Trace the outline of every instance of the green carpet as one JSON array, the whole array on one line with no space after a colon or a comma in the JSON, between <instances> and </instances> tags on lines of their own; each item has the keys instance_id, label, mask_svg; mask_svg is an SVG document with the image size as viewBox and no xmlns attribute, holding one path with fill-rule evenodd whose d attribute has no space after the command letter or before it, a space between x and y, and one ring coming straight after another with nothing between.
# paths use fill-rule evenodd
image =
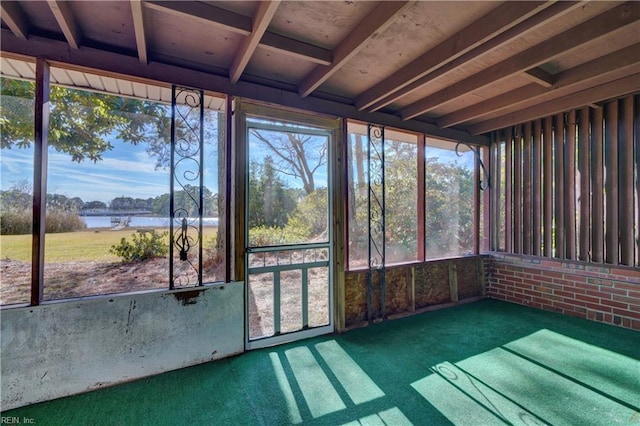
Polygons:
<instances>
[{"instance_id":1,"label":"green carpet","mask_svg":"<svg viewBox=\"0 0 640 426\"><path fill-rule=\"evenodd\" d=\"M365 425L513 424L594 425L640 425L640 333L624 329L493 300L477 302L387 322L348 332L250 352L239 356L176 371L102 390L12 410L1 415L32 419L39 425L270 425L292 424Z\"/></svg>"}]
</instances>

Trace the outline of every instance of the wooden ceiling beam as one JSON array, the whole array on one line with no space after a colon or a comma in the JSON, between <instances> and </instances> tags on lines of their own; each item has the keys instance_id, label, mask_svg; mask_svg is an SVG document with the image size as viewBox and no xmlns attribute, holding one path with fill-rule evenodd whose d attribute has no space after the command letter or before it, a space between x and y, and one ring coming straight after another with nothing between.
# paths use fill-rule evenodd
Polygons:
<instances>
[{"instance_id":1,"label":"wooden ceiling beam","mask_svg":"<svg viewBox=\"0 0 640 426\"><path fill-rule=\"evenodd\" d=\"M319 47L308 43L293 39L274 33L266 31L260 42L260 47L266 49L322 65L330 65L333 61L333 54L331 50Z\"/></svg>"},{"instance_id":2,"label":"wooden ceiling beam","mask_svg":"<svg viewBox=\"0 0 640 426\"><path fill-rule=\"evenodd\" d=\"M366 91L356 98L355 104L358 109L365 109L376 110L389 104L413 90L403 90L408 85L462 56L466 56L465 63L478 55L464 55L500 34L515 26L533 15L550 6L553 2L506 2L447 39L387 78ZM377 103L384 99L384 103L378 104Z\"/></svg>"},{"instance_id":3,"label":"wooden ceiling beam","mask_svg":"<svg viewBox=\"0 0 640 426\"><path fill-rule=\"evenodd\" d=\"M141 65L138 58L130 56L88 47L76 50L69 49L67 44L61 41L32 36L27 40L18 39L10 30L2 28L0 32L0 48L6 57L19 58L41 57L53 65L120 78L125 75L138 81L151 81L155 84L174 84L200 88L207 91L252 99L260 101L337 117L342 117L365 122L372 122L387 126L415 132L422 132L435 137L481 145L488 145L488 138L481 136L471 136L465 131L457 129L440 129L434 124L416 120L404 121L394 115L376 112L359 111L352 105L311 96L301 99L297 92L262 85L241 80L232 85L227 77L182 66L171 65L154 59L147 65Z\"/></svg>"},{"instance_id":4,"label":"wooden ceiling beam","mask_svg":"<svg viewBox=\"0 0 640 426\"><path fill-rule=\"evenodd\" d=\"M640 73L635 73L626 77L572 94L551 100L495 118L469 126L469 131L473 134L479 135L490 131L504 128L513 125L567 111L567 110L579 108L599 102L615 98L636 92L640 90Z\"/></svg>"},{"instance_id":5,"label":"wooden ceiling beam","mask_svg":"<svg viewBox=\"0 0 640 426\"><path fill-rule=\"evenodd\" d=\"M29 27L28 20L17 1L3 1L0 2L2 14L2 19L13 33L18 37L26 40L29 35Z\"/></svg>"},{"instance_id":6,"label":"wooden ceiling beam","mask_svg":"<svg viewBox=\"0 0 640 426\"><path fill-rule=\"evenodd\" d=\"M235 33L247 36L252 33L253 23L252 18L223 9L213 5L199 2L183 1L164 1L150 0L144 2L145 7L175 16L186 17L211 25L215 25ZM330 65L333 59L333 53L329 50L267 31L259 42L259 46L287 55L292 56L323 65Z\"/></svg>"},{"instance_id":7,"label":"wooden ceiling beam","mask_svg":"<svg viewBox=\"0 0 640 426\"><path fill-rule=\"evenodd\" d=\"M440 117L437 121L438 126L445 128L480 118L489 114L516 107L523 107L528 104L535 103L537 99L555 92L561 93L583 85L590 85L594 79L613 73L626 72L638 72L640 65L640 42L633 45L559 73L555 75L555 83L552 87L546 88L536 84L530 84ZM587 87L580 87L576 90L580 90Z\"/></svg>"},{"instance_id":8,"label":"wooden ceiling beam","mask_svg":"<svg viewBox=\"0 0 640 426\"><path fill-rule=\"evenodd\" d=\"M142 0L130 0L136 43L138 55L140 62L144 64L148 63L148 57L145 26L144 10Z\"/></svg>"},{"instance_id":9,"label":"wooden ceiling beam","mask_svg":"<svg viewBox=\"0 0 640 426\"><path fill-rule=\"evenodd\" d=\"M69 2L60 0L47 0L48 3L53 14L69 45L74 49L78 49L80 46L82 38L82 34L72 13Z\"/></svg>"},{"instance_id":10,"label":"wooden ceiling beam","mask_svg":"<svg viewBox=\"0 0 640 426\"><path fill-rule=\"evenodd\" d=\"M281 0L275 1L266 1L260 2L259 6L253 21L251 34L244 39L235 56L230 69L230 80L233 85L237 82L256 49L277 9Z\"/></svg>"},{"instance_id":11,"label":"wooden ceiling beam","mask_svg":"<svg viewBox=\"0 0 640 426\"><path fill-rule=\"evenodd\" d=\"M601 78L610 74L626 74L638 71L640 64L640 44L636 44L560 73L555 76L556 82L551 88L546 88L536 84L530 84L452 113L440 117L436 123L441 127L447 127L477 119L489 114L517 107L525 107L537 102L538 99L556 93L561 96L572 90L574 91L586 88L595 79Z\"/></svg>"},{"instance_id":12,"label":"wooden ceiling beam","mask_svg":"<svg viewBox=\"0 0 640 426\"><path fill-rule=\"evenodd\" d=\"M519 37L549 21L557 18L581 6L582 2L577 2L561 1L554 4L517 25L512 27L481 45L448 63L421 77L412 83L390 95L372 105L369 110L373 111L378 110L400 98L409 94L421 88L429 83L433 80L449 73L469 62L486 53L498 48L510 41Z\"/></svg>"},{"instance_id":13,"label":"wooden ceiling beam","mask_svg":"<svg viewBox=\"0 0 640 426\"><path fill-rule=\"evenodd\" d=\"M550 74L542 69L538 67L534 67L524 72L523 76L536 83L544 87L549 87L553 86L554 82L554 76Z\"/></svg>"},{"instance_id":14,"label":"wooden ceiling beam","mask_svg":"<svg viewBox=\"0 0 640 426\"><path fill-rule=\"evenodd\" d=\"M230 31L244 35L250 35L252 27L252 18L226 10L213 5L195 1L144 1L145 7L175 16L180 17L187 17L208 24L213 24Z\"/></svg>"},{"instance_id":15,"label":"wooden ceiling beam","mask_svg":"<svg viewBox=\"0 0 640 426\"><path fill-rule=\"evenodd\" d=\"M334 50L333 57L333 62L327 66L318 65L303 79L299 85L299 92L300 96L305 97L315 90L332 75L343 65L360 51L365 46L367 41L375 34L383 31L394 22L396 16L404 10L413 5L414 1L395 1L391 2L382 2L371 11L364 19L354 26L354 29L342 40Z\"/></svg>"},{"instance_id":16,"label":"wooden ceiling beam","mask_svg":"<svg viewBox=\"0 0 640 426\"><path fill-rule=\"evenodd\" d=\"M436 108L490 84L494 84L515 74L523 72L546 62L561 54L569 52L584 44L639 21L640 8L631 2L627 2L612 9L537 45L441 90L401 109L400 114L403 119L407 120L428 112Z\"/></svg>"}]
</instances>

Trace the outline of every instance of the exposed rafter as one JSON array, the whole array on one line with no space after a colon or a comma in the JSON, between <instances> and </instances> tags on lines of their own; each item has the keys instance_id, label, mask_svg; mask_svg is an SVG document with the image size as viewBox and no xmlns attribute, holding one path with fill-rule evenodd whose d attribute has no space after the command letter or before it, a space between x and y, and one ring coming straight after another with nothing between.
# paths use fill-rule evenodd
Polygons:
<instances>
[{"instance_id":1,"label":"exposed rafter","mask_svg":"<svg viewBox=\"0 0 640 426\"><path fill-rule=\"evenodd\" d=\"M401 12L411 6L414 3L410 1L395 1L393 2L382 2L377 6L358 24L354 28L339 44L334 50L334 58L332 64L327 66L317 66L303 79L299 85L299 94L303 97L307 96L316 89L334 73L345 63L362 49L366 43L375 33L383 31L392 24L396 16Z\"/></svg>"},{"instance_id":2,"label":"exposed rafter","mask_svg":"<svg viewBox=\"0 0 640 426\"><path fill-rule=\"evenodd\" d=\"M479 123L473 125L469 127L470 132L474 134L481 134L517 123L521 123L543 117L592 104L636 92L639 88L638 83L640 80L640 73L636 73L632 75L569 95L538 104L534 106L517 111Z\"/></svg>"},{"instance_id":3,"label":"exposed rafter","mask_svg":"<svg viewBox=\"0 0 640 426\"><path fill-rule=\"evenodd\" d=\"M368 110L375 111L388 105L396 100L413 92L425 86L435 79L447 74L485 54L506 44L528 32L543 25L549 21L565 14L578 7L582 3L576 2L561 1L552 5L517 25L512 27L481 45L448 63L423 76L406 86L372 105Z\"/></svg>"},{"instance_id":4,"label":"exposed rafter","mask_svg":"<svg viewBox=\"0 0 640 426\"><path fill-rule=\"evenodd\" d=\"M263 36L272 18L280 3L280 0L275 1L266 1L260 2L259 6L253 21L251 34L244 39L235 56L229 72L231 82L236 84Z\"/></svg>"},{"instance_id":5,"label":"exposed rafter","mask_svg":"<svg viewBox=\"0 0 640 426\"><path fill-rule=\"evenodd\" d=\"M74 18L69 5L69 2L60 0L47 0L51 10L69 45L74 49L78 49L81 43L82 36L79 28Z\"/></svg>"},{"instance_id":6,"label":"exposed rafter","mask_svg":"<svg viewBox=\"0 0 640 426\"><path fill-rule=\"evenodd\" d=\"M531 69L524 72L523 75L530 80L544 87L551 87L554 83L554 76L550 74L539 67L535 67Z\"/></svg>"},{"instance_id":7,"label":"exposed rafter","mask_svg":"<svg viewBox=\"0 0 640 426\"><path fill-rule=\"evenodd\" d=\"M506 2L419 57L403 68L365 92L356 98L356 108L363 110L386 98L385 103L373 109L377 109L392 102L409 92L401 90L411 83L461 56L494 37L523 21L547 7L551 3L537 2Z\"/></svg>"},{"instance_id":8,"label":"exposed rafter","mask_svg":"<svg viewBox=\"0 0 640 426\"><path fill-rule=\"evenodd\" d=\"M15 1L2 1L0 4L2 12L2 19L16 36L23 39L27 39L29 34L29 29L28 20L18 3Z\"/></svg>"},{"instance_id":9,"label":"exposed rafter","mask_svg":"<svg viewBox=\"0 0 640 426\"><path fill-rule=\"evenodd\" d=\"M199 2L165 1L145 1L145 6L158 11L178 16L186 16L192 19L218 26L235 33L247 36L252 33L252 18L226 10L213 5ZM332 51L267 31L259 42L260 46L288 55L304 59L319 64L327 65L331 63L333 56Z\"/></svg>"},{"instance_id":10,"label":"exposed rafter","mask_svg":"<svg viewBox=\"0 0 640 426\"><path fill-rule=\"evenodd\" d=\"M144 10L142 0L131 0L131 8L137 48L139 58L141 63L146 64L148 61L148 57L146 37L144 15Z\"/></svg>"},{"instance_id":11,"label":"exposed rafter","mask_svg":"<svg viewBox=\"0 0 640 426\"><path fill-rule=\"evenodd\" d=\"M63 41L33 37L28 40L23 40L16 37L7 29L0 29L1 50L17 57L34 56L61 63L81 71L87 68L100 70L105 75L124 75L146 81L183 85L189 87L198 87L208 91L253 99L264 102L280 104L299 109L334 116L339 116L365 122L371 122L416 132L422 132L437 137L481 145L486 145L489 141L484 137L470 136L467 132L456 129L440 129L435 124L418 121L404 122L396 115L358 111L351 105L314 97L300 98L298 94L241 80L235 84L231 84L228 78L210 73L167 64L155 59L146 66L141 66L138 59L129 56L88 47L71 51Z\"/></svg>"},{"instance_id":12,"label":"exposed rafter","mask_svg":"<svg viewBox=\"0 0 640 426\"><path fill-rule=\"evenodd\" d=\"M555 82L554 86L546 88L536 84L529 84L506 93L443 116L436 123L441 127L447 127L477 119L489 114L517 107L526 107L537 103L543 96L552 94L565 95L571 91L575 92L587 88L594 79L601 78L613 73L631 73L640 71L640 42L631 46L559 73L554 76Z\"/></svg>"},{"instance_id":13,"label":"exposed rafter","mask_svg":"<svg viewBox=\"0 0 640 426\"><path fill-rule=\"evenodd\" d=\"M403 119L407 120L430 111L439 106L457 99L470 92L500 81L515 74L520 73L544 63L563 53L566 53L586 43L638 21L639 9L631 3L624 3L571 29L566 31L516 55L439 91L400 110L400 114Z\"/></svg>"}]
</instances>

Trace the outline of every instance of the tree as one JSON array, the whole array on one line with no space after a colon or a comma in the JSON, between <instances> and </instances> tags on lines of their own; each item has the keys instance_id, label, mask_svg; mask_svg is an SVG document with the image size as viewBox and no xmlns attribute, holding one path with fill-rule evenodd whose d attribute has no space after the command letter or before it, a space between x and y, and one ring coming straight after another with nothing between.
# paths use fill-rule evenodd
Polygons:
<instances>
[{"instance_id":1,"label":"tree","mask_svg":"<svg viewBox=\"0 0 640 426\"><path fill-rule=\"evenodd\" d=\"M314 175L317 170L327 164L327 151L328 147L325 138L313 135L308 135L300 133L286 132L265 132L254 129L250 129L250 134L255 137L265 145L273 154L276 159L272 159L272 167L278 172L301 179L306 194L311 194L315 189L315 180Z\"/></svg>"},{"instance_id":2,"label":"tree","mask_svg":"<svg viewBox=\"0 0 640 426\"><path fill-rule=\"evenodd\" d=\"M70 155L73 161L80 162L85 160L100 161L103 153L114 148L109 139L114 136L126 142L134 144L148 143L150 151L159 158L163 157L163 150L169 143L171 136L171 119L166 106L155 102L139 100L55 86L51 86L48 144L56 150ZM5 149L30 147L33 142L33 101L35 94L35 84L31 82L5 78L0 78L2 100L0 111L0 148Z\"/></svg>"},{"instance_id":3,"label":"tree","mask_svg":"<svg viewBox=\"0 0 640 426\"><path fill-rule=\"evenodd\" d=\"M254 161L250 165L249 192L249 227L265 226L270 227L284 227L287 223L289 215L296 209L296 201L295 192L287 188L285 183L278 175L271 156L267 156L262 164Z\"/></svg>"}]
</instances>

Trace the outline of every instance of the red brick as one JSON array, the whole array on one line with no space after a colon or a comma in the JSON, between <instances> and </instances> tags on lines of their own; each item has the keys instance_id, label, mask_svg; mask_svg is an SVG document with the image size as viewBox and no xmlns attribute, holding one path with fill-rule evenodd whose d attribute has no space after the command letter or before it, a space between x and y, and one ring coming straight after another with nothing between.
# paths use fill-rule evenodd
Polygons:
<instances>
[{"instance_id":1,"label":"red brick","mask_svg":"<svg viewBox=\"0 0 640 426\"><path fill-rule=\"evenodd\" d=\"M601 300L601 304L627 310L628 308L628 304L626 303L622 303L617 301L605 300Z\"/></svg>"},{"instance_id":2,"label":"red brick","mask_svg":"<svg viewBox=\"0 0 640 426\"><path fill-rule=\"evenodd\" d=\"M635 318L640 319L640 312L633 311L620 309L614 308L612 308L612 312L617 315Z\"/></svg>"},{"instance_id":3,"label":"red brick","mask_svg":"<svg viewBox=\"0 0 640 426\"><path fill-rule=\"evenodd\" d=\"M595 297L580 294L576 294L575 297L575 299L586 301L586 302L599 303L599 299Z\"/></svg>"},{"instance_id":4,"label":"red brick","mask_svg":"<svg viewBox=\"0 0 640 426\"><path fill-rule=\"evenodd\" d=\"M615 282L614 284L615 288L620 289L624 289L634 291L639 291L640 289L640 285L631 283Z\"/></svg>"},{"instance_id":5,"label":"red brick","mask_svg":"<svg viewBox=\"0 0 640 426\"><path fill-rule=\"evenodd\" d=\"M640 271L627 269L615 269L615 272L612 271L614 274L637 279L639 283L640 281Z\"/></svg>"},{"instance_id":6,"label":"red brick","mask_svg":"<svg viewBox=\"0 0 640 426\"><path fill-rule=\"evenodd\" d=\"M609 300L612 299L612 294L607 292L598 291L590 290L586 290L586 295L591 296L598 297Z\"/></svg>"},{"instance_id":7,"label":"red brick","mask_svg":"<svg viewBox=\"0 0 640 426\"><path fill-rule=\"evenodd\" d=\"M561 302L558 302L554 301L553 304L554 307L558 307L567 310L572 311L574 310L574 306L573 305Z\"/></svg>"},{"instance_id":8,"label":"red brick","mask_svg":"<svg viewBox=\"0 0 640 426\"><path fill-rule=\"evenodd\" d=\"M596 285L580 283L571 283L573 284L572 286L577 288L581 288L587 290L598 290L600 286Z\"/></svg>"},{"instance_id":9,"label":"red brick","mask_svg":"<svg viewBox=\"0 0 640 426\"><path fill-rule=\"evenodd\" d=\"M627 292L629 297L636 298L640 300L640 289L639 287L638 291L634 291L630 290Z\"/></svg>"},{"instance_id":10,"label":"red brick","mask_svg":"<svg viewBox=\"0 0 640 426\"><path fill-rule=\"evenodd\" d=\"M612 299L615 301L623 303L632 304L640 304L640 300L637 300L624 296L613 295Z\"/></svg>"},{"instance_id":11,"label":"red brick","mask_svg":"<svg viewBox=\"0 0 640 426\"><path fill-rule=\"evenodd\" d=\"M585 307L596 311L605 312L612 312L612 308L608 306L604 306L599 304L595 304L586 302L581 302L581 305Z\"/></svg>"},{"instance_id":12,"label":"red brick","mask_svg":"<svg viewBox=\"0 0 640 426\"><path fill-rule=\"evenodd\" d=\"M556 295L569 298L574 298L575 294L574 292L564 291L559 290L555 290L554 293Z\"/></svg>"},{"instance_id":13,"label":"red brick","mask_svg":"<svg viewBox=\"0 0 640 426\"><path fill-rule=\"evenodd\" d=\"M543 271L543 275L548 277L562 279L564 278L564 274L563 273L548 271Z\"/></svg>"}]
</instances>

